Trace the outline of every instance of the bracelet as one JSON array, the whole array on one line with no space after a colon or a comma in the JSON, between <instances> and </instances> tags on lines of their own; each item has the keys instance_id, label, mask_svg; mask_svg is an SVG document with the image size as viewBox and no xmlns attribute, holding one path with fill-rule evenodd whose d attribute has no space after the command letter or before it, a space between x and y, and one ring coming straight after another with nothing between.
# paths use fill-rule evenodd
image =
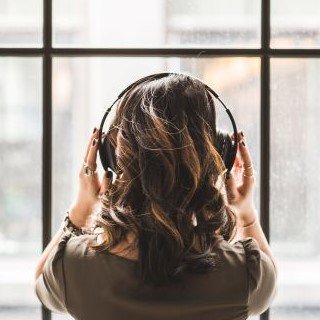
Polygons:
<instances>
[{"instance_id":1,"label":"bracelet","mask_svg":"<svg viewBox=\"0 0 320 320\"><path fill-rule=\"evenodd\" d=\"M64 233L65 232L70 233L77 236L87 234L93 234L93 231L94 227L90 228L82 227L77 227L70 219L69 215L70 211L68 210L67 210L63 220L62 223Z\"/></svg>"},{"instance_id":2,"label":"bracelet","mask_svg":"<svg viewBox=\"0 0 320 320\"><path fill-rule=\"evenodd\" d=\"M242 226L237 226L237 228L245 228L249 227L253 225L258 221L257 217L255 217L252 222L249 223L249 224Z\"/></svg>"}]
</instances>

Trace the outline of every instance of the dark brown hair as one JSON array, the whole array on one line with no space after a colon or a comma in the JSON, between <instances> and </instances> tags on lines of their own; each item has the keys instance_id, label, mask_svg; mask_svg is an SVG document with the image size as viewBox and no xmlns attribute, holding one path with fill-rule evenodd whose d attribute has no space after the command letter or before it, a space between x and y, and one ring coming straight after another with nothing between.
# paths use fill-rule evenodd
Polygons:
<instances>
[{"instance_id":1,"label":"dark brown hair","mask_svg":"<svg viewBox=\"0 0 320 320\"><path fill-rule=\"evenodd\" d=\"M225 201L221 188L216 186L219 177L224 181L225 166L215 146L216 126L216 113L213 99L200 81L185 74L175 74L156 80L149 80L135 87L121 98L118 103L115 118L109 130L108 136L115 148L118 168L117 176L110 188L109 195L102 200L102 208L95 223L103 229L103 243L90 246L96 249L108 250L113 248L131 232L135 235L136 241L134 245L138 249L140 274L145 283L162 284L171 280L180 279L185 271L204 272L217 266L217 257L213 251L217 238L216 233L218 229L225 240L229 240L234 233L236 217Z\"/></svg>"}]
</instances>

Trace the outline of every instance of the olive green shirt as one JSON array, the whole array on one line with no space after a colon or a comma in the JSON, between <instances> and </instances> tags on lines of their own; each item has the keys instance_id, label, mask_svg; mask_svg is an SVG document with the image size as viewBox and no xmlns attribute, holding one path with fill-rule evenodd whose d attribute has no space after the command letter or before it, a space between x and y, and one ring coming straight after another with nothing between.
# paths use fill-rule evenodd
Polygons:
<instances>
[{"instance_id":1,"label":"olive green shirt","mask_svg":"<svg viewBox=\"0 0 320 320\"><path fill-rule=\"evenodd\" d=\"M35 293L42 303L49 309L58 313L69 313L74 319L89 320L98 320L102 319L119 320L125 319L134 320L142 319L163 320L181 319L186 320L204 320L208 319L231 320L246 319L251 315L256 315L265 311L270 305L273 300L277 290L277 275L275 267L270 257L260 250L257 242L254 238L250 237L237 241L232 244L227 241L220 235L215 249L220 259L219 269L210 271L204 274L194 273L187 273L181 284L169 284L163 287L155 287L143 284L137 277L136 269L138 262L107 252L97 252L87 247L87 243L93 241L95 244L97 235L87 235L76 236L65 233L58 244L50 253L42 273L35 282Z\"/></svg>"}]
</instances>

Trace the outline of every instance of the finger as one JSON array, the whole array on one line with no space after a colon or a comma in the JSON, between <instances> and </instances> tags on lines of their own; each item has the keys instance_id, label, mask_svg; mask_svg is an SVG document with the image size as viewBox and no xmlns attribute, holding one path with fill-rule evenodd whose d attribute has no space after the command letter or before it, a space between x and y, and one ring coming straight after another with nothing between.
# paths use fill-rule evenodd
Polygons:
<instances>
[{"instance_id":1,"label":"finger","mask_svg":"<svg viewBox=\"0 0 320 320\"><path fill-rule=\"evenodd\" d=\"M87 160L86 162L90 169L95 170L97 165L96 163L97 151L97 144L98 146L97 139L95 138L93 138L88 154Z\"/></svg>"},{"instance_id":2,"label":"finger","mask_svg":"<svg viewBox=\"0 0 320 320\"><path fill-rule=\"evenodd\" d=\"M240 153L243 160L244 166L243 178L243 182L242 184L245 189L248 188L252 187L254 183L254 171L252 159L246 142L245 143L245 144L240 143L239 146Z\"/></svg>"},{"instance_id":3,"label":"finger","mask_svg":"<svg viewBox=\"0 0 320 320\"><path fill-rule=\"evenodd\" d=\"M98 130L95 126L93 132L91 135L88 143L87 146L84 158L84 162L87 162L88 155L92 144L93 139L98 137Z\"/></svg>"},{"instance_id":4,"label":"finger","mask_svg":"<svg viewBox=\"0 0 320 320\"><path fill-rule=\"evenodd\" d=\"M245 168L251 166L252 166L252 158L250 154L249 149L247 147L246 141L242 140L239 144L239 148L240 156L242 160L244 167Z\"/></svg>"},{"instance_id":5,"label":"finger","mask_svg":"<svg viewBox=\"0 0 320 320\"><path fill-rule=\"evenodd\" d=\"M99 193L101 196L106 193L109 189L112 183L112 171L108 170L110 171L104 172L101 184L101 187Z\"/></svg>"},{"instance_id":6,"label":"finger","mask_svg":"<svg viewBox=\"0 0 320 320\"><path fill-rule=\"evenodd\" d=\"M240 148L244 146L242 142L244 142L246 145L246 141L245 141L243 132L242 130L237 132L238 136L239 147L237 151L236 157L235 164L240 166L240 168L242 164L245 167L243 168L248 167L251 165L252 165L252 161L250 153L248 149L249 148ZM233 137L235 135L232 135L232 140L234 140Z\"/></svg>"},{"instance_id":7,"label":"finger","mask_svg":"<svg viewBox=\"0 0 320 320\"><path fill-rule=\"evenodd\" d=\"M243 161L239 150L239 146L237 149L237 151L234 163L234 167L237 169L241 169L243 166Z\"/></svg>"},{"instance_id":8,"label":"finger","mask_svg":"<svg viewBox=\"0 0 320 320\"><path fill-rule=\"evenodd\" d=\"M98 133L97 136L92 139L92 142L88 153L87 160L87 165L93 170L95 170L97 166L96 161L97 157L98 145ZM105 134L103 134L102 137L103 139L105 136Z\"/></svg>"},{"instance_id":9,"label":"finger","mask_svg":"<svg viewBox=\"0 0 320 320\"><path fill-rule=\"evenodd\" d=\"M237 132L237 136L238 134L238 144L239 146L237 152L234 166L236 171L237 171L237 177L239 174L239 180L241 183L243 179L242 172L240 173L241 170L245 174L250 175L253 173L252 160L250 153L248 149L249 148L241 148L244 147L243 143L247 144L244 138L244 134L242 130ZM246 153L242 153L243 149L247 149L244 151L248 151ZM232 140L234 140L233 135L232 136Z\"/></svg>"},{"instance_id":10,"label":"finger","mask_svg":"<svg viewBox=\"0 0 320 320\"><path fill-rule=\"evenodd\" d=\"M226 180L225 179L225 184L227 195L228 200L232 200L232 199L236 198L237 194L238 193L236 180L234 176L234 172L233 174L231 170L231 172L227 173Z\"/></svg>"},{"instance_id":11,"label":"finger","mask_svg":"<svg viewBox=\"0 0 320 320\"><path fill-rule=\"evenodd\" d=\"M236 181L237 184L240 184L242 181L242 177L241 177L243 170L243 164L239 149L239 145L238 144L237 149L236 156L232 170L233 174L234 172L234 177Z\"/></svg>"},{"instance_id":12,"label":"finger","mask_svg":"<svg viewBox=\"0 0 320 320\"><path fill-rule=\"evenodd\" d=\"M241 130L239 131L237 131L237 137L238 139L236 140L241 141L239 140L243 139L243 131ZM229 134L230 137L233 142L234 140L234 133L230 134L232 135Z\"/></svg>"}]
</instances>

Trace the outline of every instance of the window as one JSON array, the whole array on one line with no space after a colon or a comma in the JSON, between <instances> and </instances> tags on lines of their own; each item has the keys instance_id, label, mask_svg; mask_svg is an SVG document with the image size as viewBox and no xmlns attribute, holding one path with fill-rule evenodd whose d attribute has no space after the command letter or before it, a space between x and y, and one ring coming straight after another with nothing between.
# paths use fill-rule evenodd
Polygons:
<instances>
[{"instance_id":1,"label":"window","mask_svg":"<svg viewBox=\"0 0 320 320\"><path fill-rule=\"evenodd\" d=\"M319 32L319 3L315 0L301 2L266 0L153 0L119 1L49 0L0 0L0 149L1 164L0 195L0 318L8 320L31 319L50 319L51 313L41 305L32 292L34 265L60 223L62 216L74 197L77 175L88 136L94 126L99 124L105 110L124 87L136 79L153 72L168 71L190 72L214 88L231 110L239 128L244 130L257 173L255 200L263 227L280 265L279 290L271 308L259 317L251 318L286 320L304 319L313 320L320 318L320 277L317 272L320 259L319 241L320 209L317 199L320 189L320 173L317 164L320 154L317 138L320 133L316 120L320 118L318 90L320 65ZM231 125L223 109L217 101L218 127L231 131ZM53 319L68 319L54 313Z\"/></svg>"}]
</instances>

